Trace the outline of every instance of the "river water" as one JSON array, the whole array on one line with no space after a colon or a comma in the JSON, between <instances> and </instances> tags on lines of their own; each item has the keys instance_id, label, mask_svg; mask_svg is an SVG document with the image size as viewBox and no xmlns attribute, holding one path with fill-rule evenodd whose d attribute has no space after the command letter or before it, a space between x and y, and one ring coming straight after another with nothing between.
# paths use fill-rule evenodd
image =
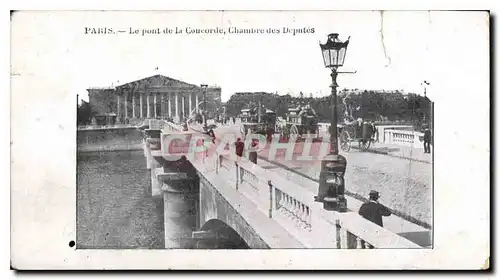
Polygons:
<instances>
[{"instance_id":1,"label":"river water","mask_svg":"<svg viewBox=\"0 0 500 280\"><path fill-rule=\"evenodd\" d=\"M120 151L118 152L102 152L80 153L77 158L77 248L104 248L108 249L155 248L164 248L163 202L161 198L155 199L151 196L150 189L151 181L150 172L146 167L146 162L142 151Z\"/></svg>"},{"instance_id":2,"label":"river water","mask_svg":"<svg viewBox=\"0 0 500 280\"><path fill-rule=\"evenodd\" d=\"M178 219L169 219L172 228L164 229L164 202L162 196L152 197L151 192L151 177L150 170L146 168L146 160L142 150L134 151L100 152L87 152L79 153L77 157L77 228L76 245L78 249L165 249L165 230L180 233L182 239L169 241L184 249L238 249L249 248L244 244L235 244L227 240L195 240L191 238L192 231L196 230L192 217L183 215Z\"/></svg>"}]
</instances>

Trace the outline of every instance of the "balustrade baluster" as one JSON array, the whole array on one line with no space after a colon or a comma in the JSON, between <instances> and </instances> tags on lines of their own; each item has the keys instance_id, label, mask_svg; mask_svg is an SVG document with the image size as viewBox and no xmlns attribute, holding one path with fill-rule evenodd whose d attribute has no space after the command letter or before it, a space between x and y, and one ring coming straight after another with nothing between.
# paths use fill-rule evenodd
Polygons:
<instances>
[{"instance_id":1,"label":"balustrade baluster","mask_svg":"<svg viewBox=\"0 0 500 280\"><path fill-rule=\"evenodd\" d=\"M303 212L302 203L300 201L296 200L296 207L297 225L300 227L304 226L303 225Z\"/></svg>"},{"instance_id":2,"label":"balustrade baluster","mask_svg":"<svg viewBox=\"0 0 500 280\"><path fill-rule=\"evenodd\" d=\"M290 219L295 219L295 201L293 197L289 196L290 206L289 208L290 212Z\"/></svg>"},{"instance_id":3,"label":"balustrade baluster","mask_svg":"<svg viewBox=\"0 0 500 280\"><path fill-rule=\"evenodd\" d=\"M281 204L281 208L283 208L283 213L284 215L288 215L288 197L286 193L282 193L283 201L282 201L283 203Z\"/></svg>"},{"instance_id":4,"label":"balustrade baluster","mask_svg":"<svg viewBox=\"0 0 500 280\"><path fill-rule=\"evenodd\" d=\"M298 224L300 224L300 212L299 203L294 197L293 199L293 213L294 219L296 219L295 223Z\"/></svg>"},{"instance_id":5,"label":"balustrade baluster","mask_svg":"<svg viewBox=\"0 0 500 280\"><path fill-rule=\"evenodd\" d=\"M311 210L309 206L306 206L306 213L307 217L306 222L308 226L308 230L311 231L312 231L312 215Z\"/></svg>"},{"instance_id":6,"label":"balustrade baluster","mask_svg":"<svg viewBox=\"0 0 500 280\"><path fill-rule=\"evenodd\" d=\"M307 221L306 223L307 218L306 207L305 205L301 203L301 224L302 228L307 229L308 225L307 227Z\"/></svg>"},{"instance_id":7,"label":"balustrade baluster","mask_svg":"<svg viewBox=\"0 0 500 280\"><path fill-rule=\"evenodd\" d=\"M283 214L285 209L284 207L285 201L284 193L279 190L278 191L277 195L278 197L278 201L277 210L281 213Z\"/></svg>"},{"instance_id":8,"label":"balustrade baluster","mask_svg":"<svg viewBox=\"0 0 500 280\"><path fill-rule=\"evenodd\" d=\"M291 218L292 214L292 203L291 198L288 194L284 194L286 195L286 208L285 208L287 211L287 217L290 218Z\"/></svg>"},{"instance_id":9,"label":"balustrade baluster","mask_svg":"<svg viewBox=\"0 0 500 280\"><path fill-rule=\"evenodd\" d=\"M240 183L243 183L243 179L246 172L246 170L241 167L239 167L240 171Z\"/></svg>"},{"instance_id":10,"label":"balustrade baluster","mask_svg":"<svg viewBox=\"0 0 500 280\"><path fill-rule=\"evenodd\" d=\"M282 192L280 190L276 189L276 195L277 205L276 207L278 212L282 213L284 209L283 206L284 200L284 196Z\"/></svg>"}]
</instances>

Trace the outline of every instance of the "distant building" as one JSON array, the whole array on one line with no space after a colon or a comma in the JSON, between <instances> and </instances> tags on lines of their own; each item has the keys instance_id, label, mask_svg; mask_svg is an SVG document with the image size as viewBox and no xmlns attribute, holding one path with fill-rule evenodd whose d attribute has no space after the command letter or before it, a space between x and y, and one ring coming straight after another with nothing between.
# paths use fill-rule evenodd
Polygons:
<instances>
[{"instance_id":1,"label":"distant building","mask_svg":"<svg viewBox=\"0 0 500 280\"><path fill-rule=\"evenodd\" d=\"M108 88L90 88L86 90L89 92L89 102L95 113L100 114L117 114L117 122L127 122L134 119L156 118L160 119L169 118L179 121L204 108L203 104L204 94L200 86L188 83L161 75L157 75ZM220 105L221 101L221 88L209 86L206 90L207 107L207 111L212 112L216 110Z\"/></svg>"}]
</instances>

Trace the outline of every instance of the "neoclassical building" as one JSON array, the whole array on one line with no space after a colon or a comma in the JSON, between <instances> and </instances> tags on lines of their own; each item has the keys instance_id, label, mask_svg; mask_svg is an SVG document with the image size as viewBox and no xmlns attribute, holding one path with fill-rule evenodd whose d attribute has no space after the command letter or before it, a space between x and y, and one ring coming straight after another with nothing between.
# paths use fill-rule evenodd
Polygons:
<instances>
[{"instance_id":1,"label":"neoclassical building","mask_svg":"<svg viewBox=\"0 0 500 280\"><path fill-rule=\"evenodd\" d=\"M162 119L167 118L172 118L177 121L184 119L204 108L204 92L206 90L207 107L207 111L213 111L220 105L221 99L221 87L208 87L204 90L201 86L188 83L161 75L155 75L149 77L117 86L113 88L89 88L89 101L91 106L97 114L117 114L117 122L128 122L139 119L152 118Z\"/></svg>"}]
</instances>

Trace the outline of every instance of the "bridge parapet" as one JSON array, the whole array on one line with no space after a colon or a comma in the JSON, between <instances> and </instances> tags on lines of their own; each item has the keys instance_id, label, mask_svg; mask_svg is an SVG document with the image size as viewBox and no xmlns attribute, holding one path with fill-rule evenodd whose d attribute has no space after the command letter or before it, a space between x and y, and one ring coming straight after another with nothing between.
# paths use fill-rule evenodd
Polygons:
<instances>
[{"instance_id":1,"label":"bridge parapet","mask_svg":"<svg viewBox=\"0 0 500 280\"><path fill-rule=\"evenodd\" d=\"M267 214L269 218L274 220L307 247L312 248L365 249L378 248L421 248L420 246L361 217L355 212L342 213L326 211L314 199L314 194L280 176L253 164L244 158L233 159L225 155L218 155L216 161L216 172L222 176L232 176L235 183L235 189L242 193L254 202L259 210Z\"/></svg>"},{"instance_id":2,"label":"bridge parapet","mask_svg":"<svg viewBox=\"0 0 500 280\"><path fill-rule=\"evenodd\" d=\"M384 144L393 144L405 146L423 148L423 139L424 133L415 131L398 130L390 129L386 129L384 132Z\"/></svg>"}]
</instances>

